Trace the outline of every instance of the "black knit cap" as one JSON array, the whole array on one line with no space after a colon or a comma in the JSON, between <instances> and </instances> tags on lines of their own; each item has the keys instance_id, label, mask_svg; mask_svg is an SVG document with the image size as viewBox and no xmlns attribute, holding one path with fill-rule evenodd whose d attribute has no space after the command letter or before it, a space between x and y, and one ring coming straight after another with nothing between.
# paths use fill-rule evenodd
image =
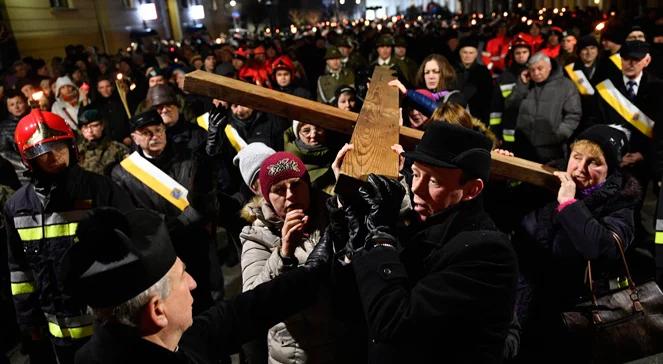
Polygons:
<instances>
[{"instance_id":1,"label":"black knit cap","mask_svg":"<svg viewBox=\"0 0 663 364\"><path fill-rule=\"evenodd\" d=\"M578 54L582 49L592 46L599 48L599 44L595 36L591 34L587 34L582 37L578 40L577 49Z\"/></svg>"},{"instance_id":2,"label":"black knit cap","mask_svg":"<svg viewBox=\"0 0 663 364\"><path fill-rule=\"evenodd\" d=\"M162 124L163 121L160 115L156 110L152 108L147 111L140 114L135 115L131 118L130 123L132 131L134 131L145 126L152 125Z\"/></svg>"},{"instance_id":3,"label":"black knit cap","mask_svg":"<svg viewBox=\"0 0 663 364\"><path fill-rule=\"evenodd\" d=\"M476 131L457 125L450 124L446 122L436 122L429 124L420 142L413 152L406 152L405 156L415 161L436 167L447 168L460 168L467 177L479 178L487 182L490 172L492 142L484 135Z\"/></svg>"},{"instance_id":4,"label":"black knit cap","mask_svg":"<svg viewBox=\"0 0 663 364\"><path fill-rule=\"evenodd\" d=\"M76 234L79 241L68 250L63 259L63 274L66 290L82 301L94 308L114 307L135 297L155 284L171 269L177 257L163 220L156 212L145 209L137 209L124 213L112 207L101 207L93 210L90 216L80 222Z\"/></svg>"},{"instance_id":5,"label":"black knit cap","mask_svg":"<svg viewBox=\"0 0 663 364\"><path fill-rule=\"evenodd\" d=\"M617 170L622 159L627 150L628 140L627 134L613 126L603 125L595 125L585 130L576 138L576 142L580 140L587 140L598 145L601 149L608 165L608 173L612 173Z\"/></svg>"},{"instance_id":6,"label":"black knit cap","mask_svg":"<svg viewBox=\"0 0 663 364\"><path fill-rule=\"evenodd\" d=\"M459 52L462 48L467 47L472 47L478 49L479 47L479 39L473 36L465 36L459 40L459 43L457 49Z\"/></svg>"}]
</instances>

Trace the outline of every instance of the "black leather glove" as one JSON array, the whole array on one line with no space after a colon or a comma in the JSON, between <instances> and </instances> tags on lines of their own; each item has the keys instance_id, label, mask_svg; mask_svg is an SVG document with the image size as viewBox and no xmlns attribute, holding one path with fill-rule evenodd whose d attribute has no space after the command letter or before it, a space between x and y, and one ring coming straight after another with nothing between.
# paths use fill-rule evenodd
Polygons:
<instances>
[{"instance_id":1,"label":"black leather glove","mask_svg":"<svg viewBox=\"0 0 663 364\"><path fill-rule=\"evenodd\" d=\"M214 107L210 110L208 120L208 136L206 146L206 151L209 156L215 156L219 154L225 141L225 135L224 130L228 122L227 110L221 106Z\"/></svg>"},{"instance_id":2,"label":"black leather glove","mask_svg":"<svg viewBox=\"0 0 663 364\"><path fill-rule=\"evenodd\" d=\"M328 211L329 221L329 227L333 244L334 253L338 253L342 252L349 239L347 224L345 213L342 208L338 206L338 200L336 196L332 196L326 200L325 204Z\"/></svg>"},{"instance_id":3,"label":"black leather glove","mask_svg":"<svg viewBox=\"0 0 663 364\"><path fill-rule=\"evenodd\" d=\"M405 194L405 188L397 181L373 174L369 174L367 183L359 189L359 194L368 206L368 211L365 222L368 233L365 240L366 244L371 244L377 240L384 242L391 242L395 245L397 241L395 231L395 227L398 222L401 203Z\"/></svg>"},{"instance_id":4,"label":"black leather glove","mask_svg":"<svg viewBox=\"0 0 663 364\"><path fill-rule=\"evenodd\" d=\"M304 265L305 269L319 273L329 272L331 265L331 259L333 255L333 251L332 232L330 227L327 227L319 241L313 250L309 255Z\"/></svg>"},{"instance_id":5,"label":"black leather glove","mask_svg":"<svg viewBox=\"0 0 663 364\"><path fill-rule=\"evenodd\" d=\"M357 204L348 204L343 207L347 224L348 238L345 250L351 255L364 248L366 239L369 231L366 229L365 218L366 220L365 214L360 211L362 211L361 206L357 206Z\"/></svg>"}]
</instances>

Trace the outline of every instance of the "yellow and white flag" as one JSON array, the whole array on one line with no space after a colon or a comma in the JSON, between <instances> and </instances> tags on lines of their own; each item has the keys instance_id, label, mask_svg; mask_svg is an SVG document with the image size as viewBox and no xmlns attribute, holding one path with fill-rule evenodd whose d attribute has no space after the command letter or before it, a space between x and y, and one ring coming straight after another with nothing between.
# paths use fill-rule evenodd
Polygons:
<instances>
[{"instance_id":1,"label":"yellow and white flag","mask_svg":"<svg viewBox=\"0 0 663 364\"><path fill-rule=\"evenodd\" d=\"M619 91L609 79L606 80L598 84L596 88L602 98L618 113L633 126L648 137L653 138L653 133L654 121L640 110L624 95Z\"/></svg>"},{"instance_id":2,"label":"yellow and white flag","mask_svg":"<svg viewBox=\"0 0 663 364\"><path fill-rule=\"evenodd\" d=\"M143 157L137 152L133 152L130 156L126 158L120 163L123 168L155 192L183 211L189 204L187 198L188 190L171 177L162 171Z\"/></svg>"},{"instance_id":3,"label":"yellow and white flag","mask_svg":"<svg viewBox=\"0 0 663 364\"><path fill-rule=\"evenodd\" d=\"M565 70L576 87L581 95L594 95L595 91L591 84L585 75L581 70L573 70L573 63L572 63L564 67Z\"/></svg>"}]
</instances>

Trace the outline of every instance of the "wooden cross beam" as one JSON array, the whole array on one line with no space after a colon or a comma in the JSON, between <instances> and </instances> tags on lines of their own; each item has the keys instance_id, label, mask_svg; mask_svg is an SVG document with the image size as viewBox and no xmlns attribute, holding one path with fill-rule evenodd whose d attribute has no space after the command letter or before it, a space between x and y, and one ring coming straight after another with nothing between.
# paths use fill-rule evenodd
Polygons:
<instances>
[{"instance_id":1,"label":"wooden cross beam","mask_svg":"<svg viewBox=\"0 0 663 364\"><path fill-rule=\"evenodd\" d=\"M358 117L351 139L354 148L345 155L340 174L336 187L337 192L351 193L359 187L357 181L365 181L370 173L386 176L394 179L398 178L399 157L396 153L391 152L391 146L399 143L399 106L398 89L387 84L395 78L394 73L389 67L375 67L364 103Z\"/></svg>"},{"instance_id":2,"label":"wooden cross beam","mask_svg":"<svg viewBox=\"0 0 663 364\"><path fill-rule=\"evenodd\" d=\"M326 129L347 134L352 134L359 115L355 113L343 110L314 101L302 98L215 74L198 70L187 74L185 79L184 88L187 92L203 95L252 108L258 110L272 113L286 118L304 121ZM541 164L514 157L508 157L493 153L493 160L490 171L495 175L525 182L555 190L559 187L559 180L551 173L555 170ZM399 131L400 135L400 142L406 150L411 149L417 144L423 135L423 131L401 126Z\"/></svg>"}]
</instances>

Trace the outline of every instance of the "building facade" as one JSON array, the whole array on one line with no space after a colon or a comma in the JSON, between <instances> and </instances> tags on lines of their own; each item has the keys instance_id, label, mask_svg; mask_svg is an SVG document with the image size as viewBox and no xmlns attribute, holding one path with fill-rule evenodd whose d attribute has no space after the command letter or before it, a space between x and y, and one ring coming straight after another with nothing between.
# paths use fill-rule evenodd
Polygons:
<instances>
[{"instance_id":1,"label":"building facade","mask_svg":"<svg viewBox=\"0 0 663 364\"><path fill-rule=\"evenodd\" d=\"M5 29L18 51L20 57L31 56L47 60L55 56L64 56L65 45L74 44L90 45L109 53L115 53L118 49L127 47L131 42L131 36L152 29L165 39L180 40L187 29L195 25L204 25L211 34L217 34L223 30L227 30L232 9L226 0L0 0L0 29ZM146 3L154 4L156 19L144 20L145 11L142 5ZM203 9L204 18L193 20L201 15L199 9ZM8 41L6 47L13 46Z\"/></svg>"}]
</instances>

